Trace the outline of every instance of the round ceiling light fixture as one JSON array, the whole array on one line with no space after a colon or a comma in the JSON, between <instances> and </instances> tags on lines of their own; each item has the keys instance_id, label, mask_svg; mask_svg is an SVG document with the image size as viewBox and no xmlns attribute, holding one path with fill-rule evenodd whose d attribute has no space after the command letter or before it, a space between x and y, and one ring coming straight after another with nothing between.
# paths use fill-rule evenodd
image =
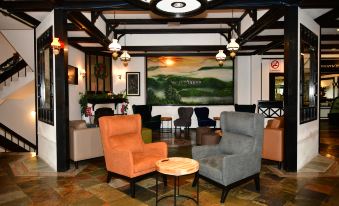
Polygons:
<instances>
[{"instance_id":1,"label":"round ceiling light fixture","mask_svg":"<svg viewBox=\"0 0 339 206\"><path fill-rule=\"evenodd\" d=\"M181 18L194 16L200 14L209 8L214 6L223 1L221 0L128 0L130 3L142 8L151 10L154 13L158 15L170 18Z\"/></svg>"}]
</instances>

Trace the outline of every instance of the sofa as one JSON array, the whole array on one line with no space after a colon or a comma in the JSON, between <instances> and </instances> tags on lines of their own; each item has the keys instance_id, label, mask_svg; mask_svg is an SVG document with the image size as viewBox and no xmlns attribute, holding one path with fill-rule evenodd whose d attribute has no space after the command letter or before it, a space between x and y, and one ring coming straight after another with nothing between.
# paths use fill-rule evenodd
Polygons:
<instances>
[{"instance_id":1,"label":"sofa","mask_svg":"<svg viewBox=\"0 0 339 206\"><path fill-rule=\"evenodd\" d=\"M86 122L83 120L74 120L69 122L69 130L70 152L70 159L75 162L75 167L78 168L78 161L99 157L103 156L103 151L99 127L87 128Z\"/></svg>"}]
</instances>

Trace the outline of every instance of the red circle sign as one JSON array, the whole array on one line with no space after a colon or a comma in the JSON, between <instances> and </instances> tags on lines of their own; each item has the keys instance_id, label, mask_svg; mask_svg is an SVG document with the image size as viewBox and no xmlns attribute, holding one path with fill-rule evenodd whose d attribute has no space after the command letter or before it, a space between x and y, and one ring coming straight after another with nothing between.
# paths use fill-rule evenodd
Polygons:
<instances>
[{"instance_id":1,"label":"red circle sign","mask_svg":"<svg viewBox=\"0 0 339 206\"><path fill-rule=\"evenodd\" d=\"M277 60L273 60L271 63L271 68L276 69L280 68L279 67L279 61Z\"/></svg>"}]
</instances>

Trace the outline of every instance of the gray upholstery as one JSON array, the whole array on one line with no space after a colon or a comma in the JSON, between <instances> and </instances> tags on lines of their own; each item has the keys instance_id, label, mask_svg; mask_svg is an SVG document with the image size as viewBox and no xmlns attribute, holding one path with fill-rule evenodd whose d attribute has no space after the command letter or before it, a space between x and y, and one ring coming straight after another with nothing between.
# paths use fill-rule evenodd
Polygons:
<instances>
[{"instance_id":1,"label":"gray upholstery","mask_svg":"<svg viewBox=\"0 0 339 206\"><path fill-rule=\"evenodd\" d=\"M200 162L199 174L215 181L225 186L232 184L243 179L259 173L261 168L261 157L263 136L264 124L264 117L260 114L236 112L221 112L221 127L223 135L219 144L211 146L194 146L192 149L192 158Z\"/></svg>"}]
</instances>

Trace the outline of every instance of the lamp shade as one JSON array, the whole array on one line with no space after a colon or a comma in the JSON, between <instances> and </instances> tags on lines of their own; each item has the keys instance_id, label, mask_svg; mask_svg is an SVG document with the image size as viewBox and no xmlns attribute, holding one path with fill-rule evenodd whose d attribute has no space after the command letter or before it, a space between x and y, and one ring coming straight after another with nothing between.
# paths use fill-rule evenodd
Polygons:
<instances>
[{"instance_id":1,"label":"lamp shade","mask_svg":"<svg viewBox=\"0 0 339 206\"><path fill-rule=\"evenodd\" d=\"M131 59L131 57L128 53L127 50L124 50L120 57L120 59L123 63L125 67L126 66L128 65L128 61L132 60Z\"/></svg>"},{"instance_id":2,"label":"lamp shade","mask_svg":"<svg viewBox=\"0 0 339 206\"><path fill-rule=\"evenodd\" d=\"M120 51L121 49L121 45L119 44L117 39L113 39L111 44L109 44L109 50L113 51L114 52Z\"/></svg>"},{"instance_id":3,"label":"lamp shade","mask_svg":"<svg viewBox=\"0 0 339 206\"><path fill-rule=\"evenodd\" d=\"M225 61L226 59L226 54L222 51L224 50L219 50L218 54L216 56L216 60L219 61Z\"/></svg>"},{"instance_id":4,"label":"lamp shade","mask_svg":"<svg viewBox=\"0 0 339 206\"><path fill-rule=\"evenodd\" d=\"M238 51L239 47L239 45L236 41L236 39L232 38L230 42L227 46L227 50L230 51Z\"/></svg>"}]
</instances>

